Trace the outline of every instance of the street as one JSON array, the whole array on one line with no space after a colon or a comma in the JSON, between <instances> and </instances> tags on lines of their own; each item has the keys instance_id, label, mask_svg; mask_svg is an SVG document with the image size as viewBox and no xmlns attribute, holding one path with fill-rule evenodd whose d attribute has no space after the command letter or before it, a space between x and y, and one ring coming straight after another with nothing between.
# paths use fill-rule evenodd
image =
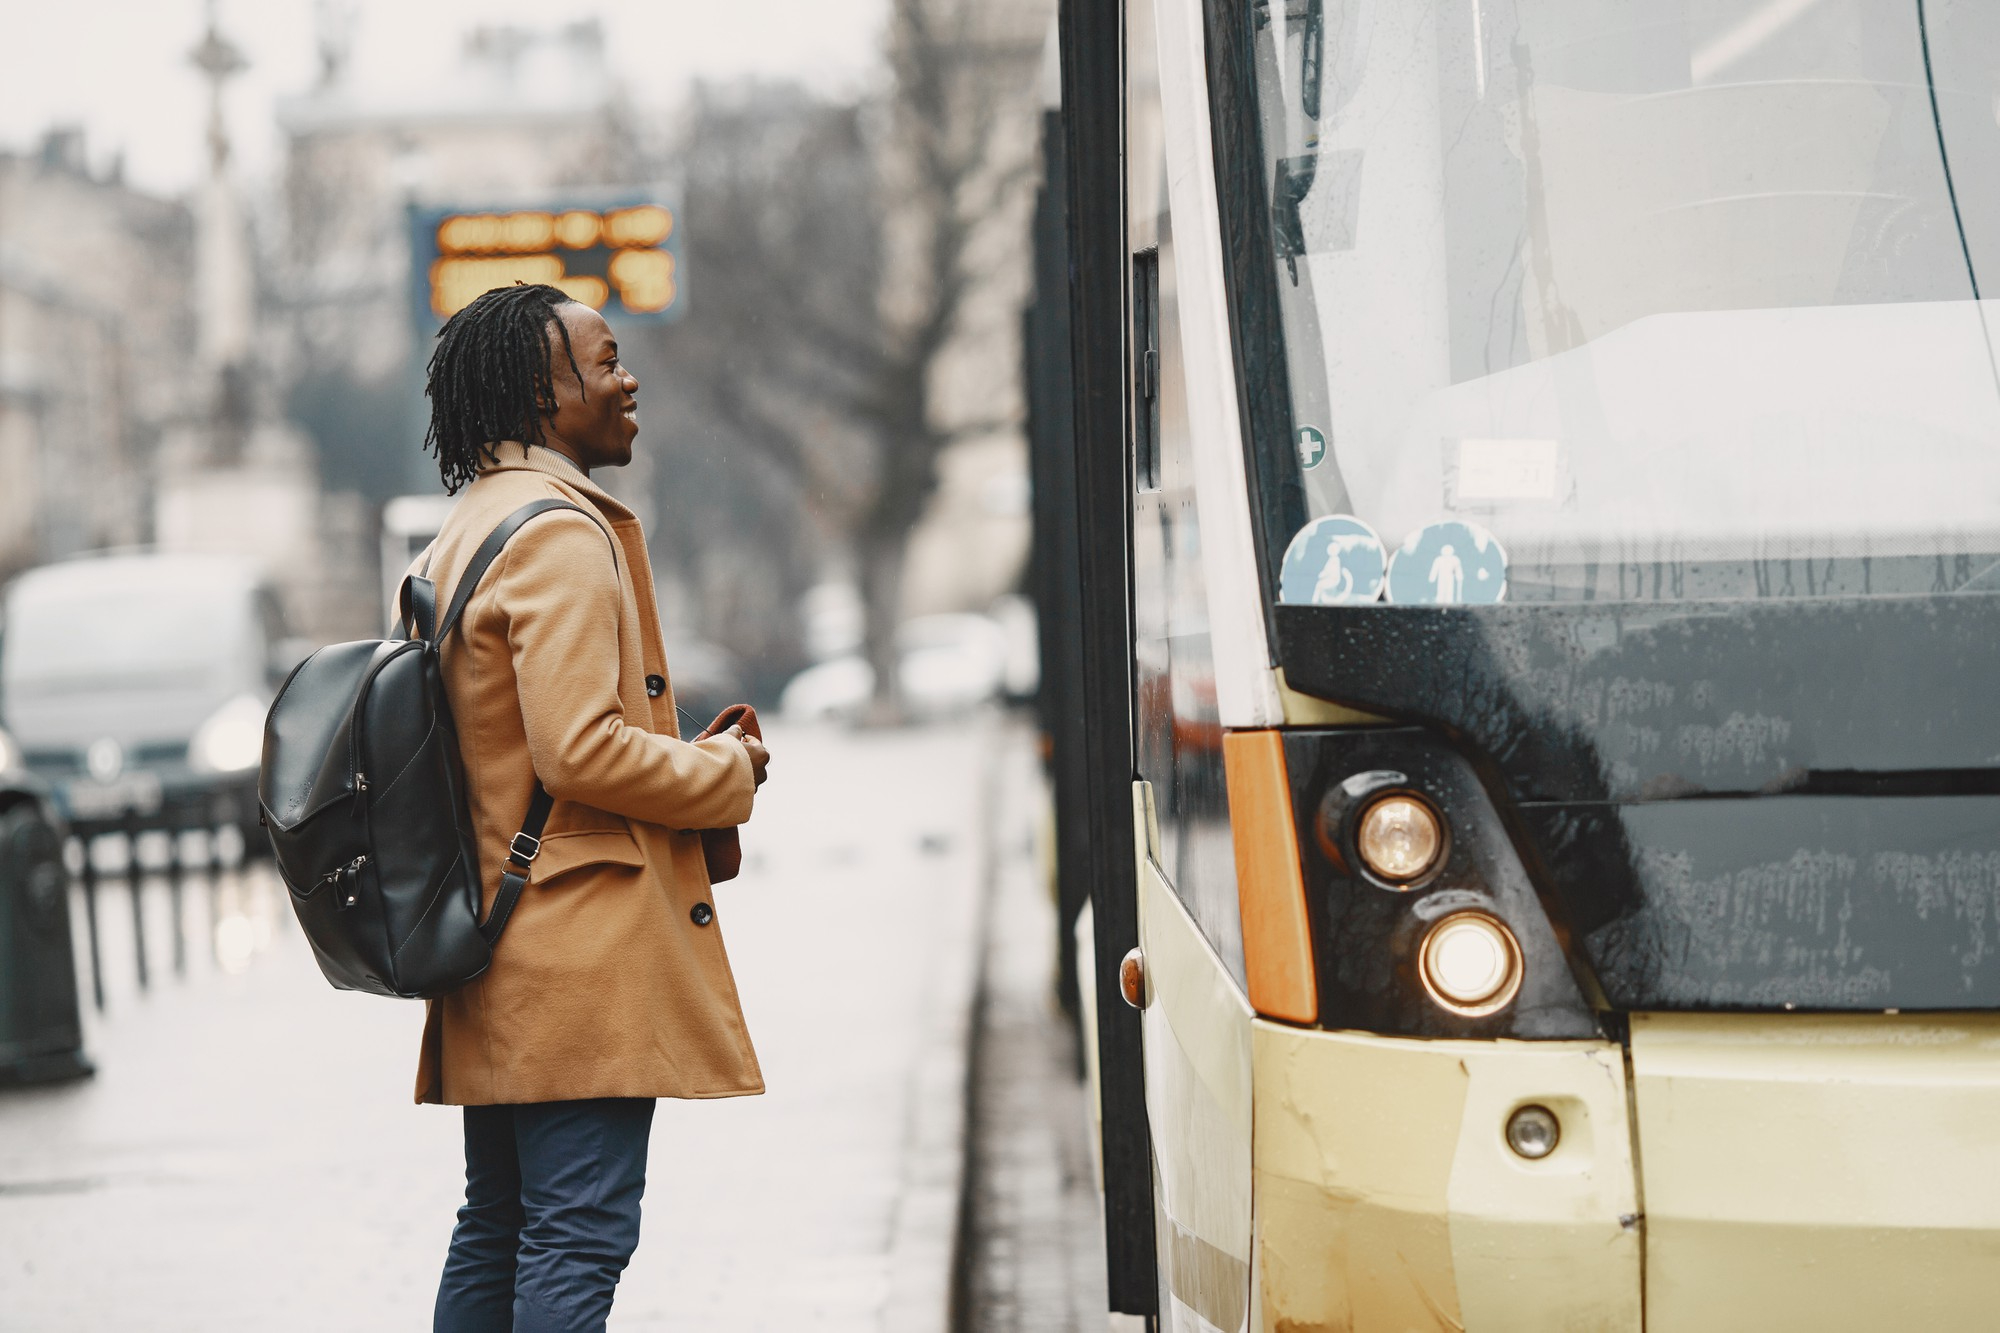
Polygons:
<instances>
[{"instance_id":1,"label":"street","mask_svg":"<svg viewBox=\"0 0 2000 1333\"><path fill-rule=\"evenodd\" d=\"M662 1103L655 1125L643 1242L619 1289L615 1329L938 1330L948 1327L965 1145L967 1062L986 884L1009 885L999 937L1040 928L1030 898L1034 766L1020 737L990 718L951 726L877 733L773 728L773 777L745 834L745 874L717 893L743 1001L770 1090L764 1098ZM189 882L181 897L187 941L184 975L176 975L170 899L164 879L144 880L150 988L137 989L128 892L113 878L98 891L108 1008L88 1029L95 1079L0 1097L0 1330L290 1330L423 1327L461 1186L457 1113L410 1103L421 1006L332 991L319 976L273 877L261 862L246 874ZM968 1285L989 1313L1052 1279L993 1262L992 1225ZM1068 1192L1043 1180L1027 1209L1077 1205L1080 1129L1067 1157ZM995 1005L1022 1005L1022 950L994 966ZM1067 1078L1054 1057L1035 1075L1014 1035L1018 1076ZM992 1318L971 1327L1052 1329L1072 1325ZM80 895L75 926L86 1002L88 969ZM1094 1273L1098 1241L1082 1236L1084 1274ZM1010 1169L987 1166L985 1200ZM1017 1087L1042 1115L1051 1102Z\"/></svg>"}]
</instances>

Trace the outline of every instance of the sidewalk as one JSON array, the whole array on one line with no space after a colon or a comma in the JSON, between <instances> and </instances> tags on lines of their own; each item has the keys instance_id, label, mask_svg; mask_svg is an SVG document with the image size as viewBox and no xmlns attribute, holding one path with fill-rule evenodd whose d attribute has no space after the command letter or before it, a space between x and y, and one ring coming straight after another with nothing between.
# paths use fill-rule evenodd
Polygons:
<instances>
[{"instance_id":1,"label":"sidewalk","mask_svg":"<svg viewBox=\"0 0 2000 1333\"><path fill-rule=\"evenodd\" d=\"M774 777L745 836L745 875L716 892L749 1022L771 1091L762 1098L662 1104L654 1129L644 1240L621 1288L612 1327L621 1330L943 1330L962 1156L965 1030L974 983L987 779L997 728L982 724L883 734L773 730ZM220 917L199 880L183 896L190 933L188 976L174 977L165 883L145 889L152 989L134 991L129 896L115 881L99 893L109 1006L89 1042L100 1075L85 1084L0 1095L0 1331L344 1330L424 1328L461 1181L457 1113L409 1102L422 1008L328 989L267 875L222 884Z\"/></svg>"},{"instance_id":2,"label":"sidewalk","mask_svg":"<svg viewBox=\"0 0 2000 1333\"><path fill-rule=\"evenodd\" d=\"M1025 735L1000 749L994 827L999 832L986 901L985 949L972 1089L965 1303L969 1333L1098 1333L1131 1326L1107 1315L1103 1222L1089 1135L1092 1119L1073 1026L1055 1001L1057 914L1045 861L1049 812L1047 787Z\"/></svg>"}]
</instances>

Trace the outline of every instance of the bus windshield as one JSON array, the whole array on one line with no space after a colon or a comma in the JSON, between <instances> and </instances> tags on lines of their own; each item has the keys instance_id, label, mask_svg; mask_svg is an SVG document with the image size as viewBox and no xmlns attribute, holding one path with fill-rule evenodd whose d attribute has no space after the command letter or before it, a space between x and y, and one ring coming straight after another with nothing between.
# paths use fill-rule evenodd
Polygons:
<instances>
[{"instance_id":1,"label":"bus windshield","mask_svg":"<svg viewBox=\"0 0 2000 1333\"><path fill-rule=\"evenodd\" d=\"M1306 603L1702 599L2000 592L2000 310L2000 257L2000 7L1987 0L1395 0L1249 0L1276 286L1296 446L1275 484L1304 486L1306 528L1268 534L1279 600Z\"/></svg>"}]
</instances>

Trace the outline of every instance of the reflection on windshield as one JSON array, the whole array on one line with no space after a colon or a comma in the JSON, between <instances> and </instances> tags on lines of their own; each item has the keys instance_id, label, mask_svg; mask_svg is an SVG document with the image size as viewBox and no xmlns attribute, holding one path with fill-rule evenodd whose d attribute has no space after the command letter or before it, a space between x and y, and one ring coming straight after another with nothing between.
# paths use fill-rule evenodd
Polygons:
<instances>
[{"instance_id":1,"label":"reflection on windshield","mask_svg":"<svg viewBox=\"0 0 2000 1333\"><path fill-rule=\"evenodd\" d=\"M1436 571L1440 536L1498 541L1508 599L1803 596L2000 589L2000 383L1992 343L2000 318L1979 296L2000 296L2000 7L1952 0L1790 0L1729 6L1670 0L1639 6L1588 0L1442 0L1429 6L1348 0L1264 0L1255 6L1260 104L1300 467L1313 515L1350 514L1381 534L1389 599L1478 600L1469 578L1396 578L1399 557ZM1294 534L1273 533L1275 560Z\"/></svg>"}]
</instances>

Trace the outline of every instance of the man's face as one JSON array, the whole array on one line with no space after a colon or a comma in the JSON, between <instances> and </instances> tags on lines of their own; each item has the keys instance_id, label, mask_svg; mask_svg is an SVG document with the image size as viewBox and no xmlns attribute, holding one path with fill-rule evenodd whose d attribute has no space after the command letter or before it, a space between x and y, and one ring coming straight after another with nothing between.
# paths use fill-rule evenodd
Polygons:
<instances>
[{"instance_id":1,"label":"man's face","mask_svg":"<svg viewBox=\"0 0 2000 1333\"><path fill-rule=\"evenodd\" d=\"M543 420L548 443L558 447L585 468L624 466L631 460L637 429L637 381L620 363L617 343L604 317L586 305L574 302L558 307L557 316L567 330L580 381L562 352L560 335L552 337L552 379L557 409Z\"/></svg>"}]
</instances>

